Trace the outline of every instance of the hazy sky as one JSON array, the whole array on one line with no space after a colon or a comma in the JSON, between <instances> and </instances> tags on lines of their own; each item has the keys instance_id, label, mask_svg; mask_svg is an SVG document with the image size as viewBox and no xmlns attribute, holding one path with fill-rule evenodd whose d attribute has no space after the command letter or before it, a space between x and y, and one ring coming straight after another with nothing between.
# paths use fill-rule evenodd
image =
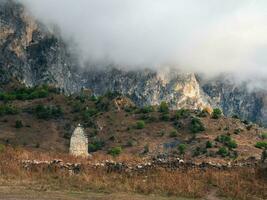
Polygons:
<instances>
[{"instance_id":1,"label":"hazy sky","mask_svg":"<svg viewBox=\"0 0 267 200\"><path fill-rule=\"evenodd\" d=\"M267 76L267 0L261 0L19 0L27 5L33 14L45 23L58 25L64 38L74 40L81 51L81 56L92 61L107 60L126 66L134 66L157 67L172 64L183 70L194 71L210 74L215 74L223 72L233 72L237 74L241 73L249 75L253 74Z\"/></svg>"}]
</instances>

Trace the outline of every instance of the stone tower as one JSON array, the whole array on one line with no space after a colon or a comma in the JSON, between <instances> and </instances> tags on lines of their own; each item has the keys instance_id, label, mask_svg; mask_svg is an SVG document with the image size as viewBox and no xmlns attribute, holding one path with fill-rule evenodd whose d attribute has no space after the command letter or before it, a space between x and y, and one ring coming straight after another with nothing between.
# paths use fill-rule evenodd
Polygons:
<instances>
[{"instance_id":1,"label":"stone tower","mask_svg":"<svg viewBox=\"0 0 267 200\"><path fill-rule=\"evenodd\" d=\"M84 132L84 130L80 124L79 124L77 128L74 131L71 137L70 143L70 147L69 151L71 155L78 156L83 156L85 157L89 155L88 152L88 139Z\"/></svg>"}]
</instances>

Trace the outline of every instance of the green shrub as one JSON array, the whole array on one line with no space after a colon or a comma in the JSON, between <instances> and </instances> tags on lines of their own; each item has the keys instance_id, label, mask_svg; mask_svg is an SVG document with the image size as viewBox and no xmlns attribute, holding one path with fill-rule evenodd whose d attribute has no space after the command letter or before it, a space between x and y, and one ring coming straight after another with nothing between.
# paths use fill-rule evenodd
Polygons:
<instances>
[{"instance_id":1,"label":"green shrub","mask_svg":"<svg viewBox=\"0 0 267 200\"><path fill-rule=\"evenodd\" d=\"M178 148L180 155L184 155L186 150L186 144L180 144L179 143Z\"/></svg>"},{"instance_id":2,"label":"green shrub","mask_svg":"<svg viewBox=\"0 0 267 200\"><path fill-rule=\"evenodd\" d=\"M186 118L190 116L190 111L187 109L180 109L176 111L175 118L178 120L184 118Z\"/></svg>"},{"instance_id":3,"label":"green shrub","mask_svg":"<svg viewBox=\"0 0 267 200\"><path fill-rule=\"evenodd\" d=\"M232 140L228 142L227 145L229 149L233 149L237 148L237 144L235 140Z\"/></svg>"},{"instance_id":4,"label":"green shrub","mask_svg":"<svg viewBox=\"0 0 267 200\"><path fill-rule=\"evenodd\" d=\"M219 148L219 149L217 153L223 157L225 157L229 155L229 152L227 148L223 147Z\"/></svg>"},{"instance_id":5,"label":"green shrub","mask_svg":"<svg viewBox=\"0 0 267 200\"><path fill-rule=\"evenodd\" d=\"M255 146L256 147L262 149L267 149L267 142L261 141L262 142L257 142Z\"/></svg>"},{"instance_id":6,"label":"green shrub","mask_svg":"<svg viewBox=\"0 0 267 200\"><path fill-rule=\"evenodd\" d=\"M206 144L206 148L212 148L213 147L213 143L211 141L207 141Z\"/></svg>"},{"instance_id":7,"label":"green shrub","mask_svg":"<svg viewBox=\"0 0 267 200\"><path fill-rule=\"evenodd\" d=\"M170 119L170 115L167 113L163 113L161 116L161 120L164 121L169 121Z\"/></svg>"},{"instance_id":8,"label":"green shrub","mask_svg":"<svg viewBox=\"0 0 267 200\"><path fill-rule=\"evenodd\" d=\"M222 112L219 108L215 108L213 111L212 116L213 119L218 119L222 116Z\"/></svg>"},{"instance_id":9,"label":"green shrub","mask_svg":"<svg viewBox=\"0 0 267 200\"><path fill-rule=\"evenodd\" d=\"M88 109L83 112L83 119L86 121L90 119L92 117L98 113L98 111L96 109L92 108Z\"/></svg>"},{"instance_id":10,"label":"green shrub","mask_svg":"<svg viewBox=\"0 0 267 200\"><path fill-rule=\"evenodd\" d=\"M105 145L105 142L103 140L96 138L94 138L92 142L92 144L91 142L88 146L88 151L91 152L95 152L102 149Z\"/></svg>"},{"instance_id":11,"label":"green shrub","mask_svg":"<svg viewBox=\"0 0 267 200\"><path fill-rule=\"evenodd\" d=\"M162 102L161 103L159 107L159 112L164 113L168 113L169 112L169 108L168 104L164 101Z\"/></svg>"},{"instance_id":12,"label":"green shrub","mask_svg":"<svg viewBox=\"0 0 267 200\"><path fill-rule=\"evenodd\" d=\"M267 133L262 133L260 136L263 140L266 139L267 139Z\"/></svg>"},{"instance_id":13,"label":"green shrub","mask_svg":"<svg viewBox=\"0 0 267 200\"><path fill-rule=\"evenodd\" d=\"M237 148L237 144L235 140L233 140L230 136L226 135L221 135L217 137L216 140L217 141L224 144L231 149Z\"/></svg>"},{"instance_id":14,"label":"green shrub","mask_svg":"<svg viewBox=\"0 0 267 200\"><path fill-rule=\"evenodd\" d=\"M145 113L143 114L149 113L154 111L154 110L153 106L146 106L142 108L138 111L141 113Z\"/></svg>"},{"instance_id":15,"label":"green shrub","mask_svg":"<svg viewBox=\"0 0 267 200\"><path fill-rule=\"evenodd\" d=\"M209 110L210 109L206 108L202 110L196 115L199 117L204 118L210 115Z\"/></svg>"},{"instance_id":16,"label":"green shrub","mask_svg":"<svg viewBox=\"0 0 267 200\"><path fill-rule=\"evenodd\" d=\"M174 130L170 132L169 137L173 138L178 136L177 131Z\"/></svg>"},{"instance_id":17,"label":"green shrub","mask_svg":"<svg viewBox=\"0 0 267 200\"><path fill-rule=\"evenodd\" d=\"M15 124L15 128L17 128L18 129L23 127L23 124L21 120L17 120Z\"/></svg>"},{"instance_id":18,"label":"green shrub","mask_svg":"<svg viewBox=\"0 0 267 200\"><path fill-rule=\"evenodd\" d=\"M91 101L96 102L98 99L96 95L92 95L90 98Z\"/></svg>"},{"instance_id":19,"label":"green shrub","mask_svg":"<svg viewBox=\"0 0 267 200\"><path fill-rule=\"evenodd\" d=\"M19 113L19 112L18 108L15 107L11 105L8 105L4 104L6 105L1 105L0 108L0 116L9 115L15 115Z\"/></svg>"},{"instance_id":20,"label":"green shrub","mask_svg":"<svg viewBox=\"0 0 267 200\"><path fill-rule=\"evenodd\" d=\"M42 85L44 86L37 86L32 88L22 87L24 88L19 88L11 92L4 92L0 93L0 100L6 101L21 100L29 100L41 98L45 98L45 97L49 96L49 93L55 93L57 92L55 88L50 88L46 85Z\"/></svg>"},{"instance_id":21,"label":"green shrub","mask_svg":"<svg viewBox=\"0 0 267 200\"><path fill-rule=\"evenodd\" d=\"M217 137L216 140L217 141L221 143L227 144L226 143L230 141L231 141L231 137L227 135L221 135Z\"/></svg>"},{"instance_id":22,"label":"green shrub","mask_svg":"<svg viewBox=\"0 0 267 200\"><path fill-rule=\"evenodd\" d=\"M51 106L37 105L34 110L34 112L39 119L53 119L61 117L63 114L62 108L59 106Z\"/></svg>"},{"instance_id":23,"label":"green shrub","mask_svg":"<svg viewBox=\"0 0 267 200\"><path fill-rule=\"evenodd\" d=\"M108 152L108 154L112 155L114 157L120 155L122 151L122 148L120 147L115 147L111 148Z\"/></svg>"},{"instance_id":24,"label":"green shrub","mask_svg":"<svg viewBox=\"0 0 267 200\"><path fill-rule=\"evenodd\" d=\"M136 122L136 127L137 129L141 129L145 128L145 122L142 120L140 120Z\"/></svg>"},{"instance_id":25,"label":"green shrub","mask_svg":"<svg viewBox=\"0 0 267 200\"><path fill-rule=\"evenodd\" d=\"M199 147L199 146L195 148L193 152L193 156L195 157L200 155L205 154L207 153L207 149L202 147Z\"/></svg>"},{"instance_id":26,"label":"green shrub","mask_svg":"<svg viewBox=\"0 0 267 200\"><path fill-rule=\"evenodd\" d=\"M195 118L194 117L191 121L190 128L191 132L194 133L198 133L206 130L205 129L205 128L203 124L200 120L201 119Z\"/></svg>"}]
</instances>

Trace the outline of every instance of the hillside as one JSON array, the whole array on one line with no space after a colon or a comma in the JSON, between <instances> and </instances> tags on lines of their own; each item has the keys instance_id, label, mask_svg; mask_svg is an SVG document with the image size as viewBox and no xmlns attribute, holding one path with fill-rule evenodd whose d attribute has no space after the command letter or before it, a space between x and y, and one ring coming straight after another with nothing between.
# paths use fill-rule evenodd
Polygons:
<instances>
[{"instance_id":1,"label":"hillside","mask_svg":"<svg viewBox=\"0 0 267 200\"><path fill-rule=\"evenodd\" d=\"M77 124L82 123L89 138L89 151L92 155L99 154L107 155L110 149L117 147L122 147L122 154L146 157L161 155L173 155L184 156L186 159L199 161L204 160L238 160L247 159L252 157L259 160L261 157L262 149L255 147L256 143L266 141L264 129L255 124L240 120L236 116L232 118L225 117L219 114L215 115L208 110L189 110L185 109L175 110L169 110L168 105L163 103L159 106L136 107L132 101L128 98L115 93L107 93L106 95L97 97L91 94L90 90L85 90L80 94L66 96L53 87L43 86L32 88L26 88L23 86L15 84L6 86L6 89L0 93L0 127L1 131L0 138L1 143L6 145L19 146L39 151L63 152L67 153L69 146L69 140L72 133Z\"/></svg>"}]
</instances>

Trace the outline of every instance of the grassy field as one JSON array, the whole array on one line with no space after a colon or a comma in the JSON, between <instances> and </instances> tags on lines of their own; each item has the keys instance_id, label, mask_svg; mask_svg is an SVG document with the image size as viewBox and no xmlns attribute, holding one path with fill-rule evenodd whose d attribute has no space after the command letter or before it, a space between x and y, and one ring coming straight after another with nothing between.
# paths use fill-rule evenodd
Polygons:
<instances>
[{"instance_id":1,"label":"grassy field","mask_svg":"<svg viewBox=\"0 0 267 200\"><path fill-rule=\"evenodd\" d=\"M138 199L153 199L157 200L172 199L180 199L177 197L182 197L194 199L220 200L222 197L227 198L241 200L259 200L267 199L267 177L264 171L254 168L241 168L225 170L220 170L210 169L204 170L196 169L171 171L160 169L135 174L119 173L108 173L103 169L84 168L77 174L71 175L66 171L57 170L40 167L29 171L22 168L19 161L26 159L41 159L50 160L56 157L54 154L51 158L49 154L29 151L22 149L6 148L0 155L0 199L73 199ZM55 158L59 158L67 162L79 162L85 164L93 160L79 160L67 155L59 155Z\"/></svg>"}]
</instances>

